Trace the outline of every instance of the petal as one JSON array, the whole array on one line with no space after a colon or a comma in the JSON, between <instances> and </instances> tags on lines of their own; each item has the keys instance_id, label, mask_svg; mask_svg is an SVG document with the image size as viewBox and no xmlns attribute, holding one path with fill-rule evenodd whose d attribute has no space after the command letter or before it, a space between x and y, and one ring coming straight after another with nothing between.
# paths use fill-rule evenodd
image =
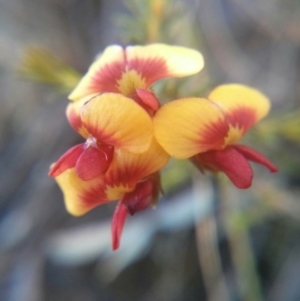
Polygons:
<instances>
[{"instance_id":1,"label":"petal","mask_svg":"<svg viewBox=\"0 0 300 301\"><path fill-rule=\"evenodd\" d=\"M226 115L227 120L230 125L231 129L234 129L227 139L229 144L234 144L256 123L268 114L270 107L270 103L267 97L260 92L252 88L238 84L230 84L226 85L223 85L216 88L210 93L208 98L218 105ZM237 134L238 129L240 133Z\"/></svg>"},{"instance_id":2,"label":"petal","mask_svg":"<svg viewBox=\"0 0 300 301\"><path fill-rule=\"evenodd\" d=\"M93 98L96 95L91 95L89 96L84 98L76 102L73 102L68 105L66 111L66 115L69 122L72 127L76 131L82 136L86 139L89 135L88 131L85 129L83 125L81 120L80 111L83 105Z\"/></svg>"},{"instance_id":3,"label":"petal","mask_svg":"<svg viewBox=\"0 0 300 301\"><path fill-rule=\"evenodd\" d=\"M65 154L61 156L57 162L52 165L48 174L48 175L52 177L56 177L67 170L68 169L72 168L75 166L78 159L84 150L84 144L80 144L75 146L68 150Z\"/></svg>"},{"instance_id":4,"label":"petal","mask_svg":"<svg viewBox=\"0 0 300 301\"><path fill-rule=\"evenodd\" d=\"M211 102L202 98L186 98L173 101L161 107L157 112L153 119L154 127L154 134L156 139L167 152L172 156L179 159L186 159L198 153L213 149L221 149L224 143L224 138L228 130L228 126L225 119L224 115L220 109Z\"/></svg>"},{"instance_id":5,"label":"petal","mask_svg":"<svg viewBox=\"0 0 300 301\"><path fill-rule=\"evenodd\" d=\"M124 195L121 201L127 208L128 212L132 215L139 211L147 209L151 204L156 203L158 197L160 192L160 183L156 180L160 178L158 178L155 174L142 181L137 184L135 190Z\"/></svg>"},{"instance_id":6,"label":"petal","mask_svg":"<svg viewBox=\"0 0 300 301\"><path fill-rule=\"evenodd\" d=\"M108 202L105 192L105 187L104 182L102 177L99 177L93 180L89 181L82 181L77 175L74 169L69 169L57 177L55 179L62 190L67 211L71 214L77 216L82 215L89 211L93 208L102 204Z\"/></svg>"},{"instance_id":7,"label":"petal","mask_svg":"<svg viewBox=\"0 0 300 301\"><path fill-rule=\"evenodd\" d=\"M106 92L119 92L116 84L118 79L120 79L125 68L125 62L124 51L122 47L117 45L113 45L106 48L101 56L99 56L96 60L91 66L86 74L82 79L77 86L69 96L70 100L76 101L88 95L97 93Z\"/></svg>"},{"instance_id":8,"label":"petal","mask_svg":"<svg viewBox=\"0 0 300 301\"><path fill-rule=\"evenodd\" d=\"M198 51L182 47L159 44L154 44L146 46L128 46L125 50L120 46L114 45L106 48L102 55L92 64L87 73L69 96L69 99L76 101L87 95L103 92L119 92L127 96L131 96L135 92L136 88L146 88L159 79L167 77L180 77L194 74L200 71L204 65L203 57Z\"/></svg>"},{"instance_id":9,"label":"petal","mask_svg":"<svg viewBox=\"0 0 300 301\"><path fill-rule=\"evenodd\" d=\"M135 190L132 192L125 194L125 195L122 199L123 204L125 205L130 215L134 215L137 211L145 210L144 209L148 208L151 203L152 199L152 194L153 186L151 182L149 181L143 181L145 182L138 183Z\"/></svg>"},{"instance_id":10,"label":"petal","mask_svg":"<svg viewBox=\"0 0 300 301\"><path fill-rule=\"evenodd\" d=\"M84 106L81 110L81 118L84 126L92 136L103 143L124 149L134 153L142 153L148 149L152 139L153 131L152 121L146 111L133 101L130 99L122 95L113 93L106 93L95 97Z\"/></svg>"},{"instance_id":11,"label":"petal","mask_svg":"<svg viewBox=\"0 0 300 301\"><path fill-rule=\"evenodd\" d=\"M95 146L88 147L84 150L78 159L76 163L76 172L79 177L85 181L91 180L99 176L107 171L112 160L114 152L114 148L111 146L102 145L102 146L93 147Z\"/></svg>"},{"instance_id":12,"label":"petal","mask_svg":"<svg viewBox=\"0 0 300 301\"><path fill-rule=\"evenodd\" d=\"M269 169L269 171L273 173L278 172L278 170L276 166L260 153L253 149L249 147L242 145L236 145L233 147L247 159L254 162L264 166Z\"/></svg>"},{"instance_id":13,"label":"petal","mask_svg":"<svg viewBox=\"0 0 300 301\"><path fill-rule=\"evenodd\" d=\"M156 112L159 109L160 105L160 104L157 98L153 92L145 89L136 89L136 92L138 97L141 101L142 102L141 104L139 103L142 107L146 109L149 114L150 112L150 116L153 116L155 111Z\"/></svg>"},{"instance_id":14,"label":"petal","mask_svg":"<svg viewBox=\"0 0 300 301\"><path fill-rule=\"evenodd\" d=\"M122 233L125 222L127 215L127 209L125 205L120 201L117 206L114 213L112 220L111 228L112 240L112 249L115 250L119 248Z\"/></svg>"},{"instance_id":15,"label":"petal","mask_svg":"<svg viewBox=\"0 0 300 301\"><path fill-rule=\"evenodd\" d=\"M241 189L245 189L250 187L252 183L253 173L252 169L249 163L245 157L240 153L232 147L229 146L224 149L220 151L211 151L200 154L196 156L196 160L198 161L200 169L205 167L214 171L219 171L224 172L236 187Z\"/></svg>"},{"instance_id":16,"label":"petal","mask_svg":"<svg viewBox=\"0 0 300 301\"><path fill-rule=\"evenodd\" d=\"M105 175L105 179L106 183L110 186L123 187L134 187L138 181L154 173L159 170L166 165L170 157L153 138L150 148L145 152L141 154L134 154L121 149L116 149L114 157L109 169L108 170Z\"/></svg>"},{"instance_id":17,"label":"petal","mask_svg":"<svg viewBox=\"0 0 300 301\"><path fill-rule=\"evenodd\" d=\"M145 46L128 46L126 49L126 57L129 70L134 69L145 80L146 88L156 81L163 78L170 77L181 77L191 75L199 72L204 67L204 61L202 55L198 51L184 47L161 44L153 44Z\"/></svg>"}]
</instances>

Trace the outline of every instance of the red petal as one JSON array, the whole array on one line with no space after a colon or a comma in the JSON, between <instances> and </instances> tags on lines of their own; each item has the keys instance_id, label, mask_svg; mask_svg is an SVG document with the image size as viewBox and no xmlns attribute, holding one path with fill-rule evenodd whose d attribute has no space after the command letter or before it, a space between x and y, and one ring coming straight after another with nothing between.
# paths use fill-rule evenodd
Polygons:
<instances>
[{"instance_id":1,"label":"red petal","mask_svg":"<svg viewBox=\"0 0 300 301\"><path fill-rule=\"evenodd\" d=\"M270 172L274 173L278 171L277 167L265 157L262 154L251 148L243 145L236 145L233 147L247 159L254 162L262 165L269 169Z\"/></svg>"},{"instance_id":2,"label":"red petal","mask_svg":"<svg viewBox=\"0 0 300 301\"><path fill-rule=\"evenodd\" d=\"M199 160L202 167L211 169L215 171L220 171L225 173L236 187L243 189L249 188L251 185L253 177L253 172L251 167L249 163L245 157L239 152L232 147L228 147L220 151L211 151L207 152L197 155L197 159Z\"/></svg>"},{"instance_id":3,"label":"red petal","mask_svg":"<svg viewBox=\"0 0 300 301\"><path fill-rule=\"evenodd\" d=\"M119 248L120 242L121 237L126 218L127 214L127 209L125 205L120 201L117 206L114 213L112 220L111 228L112 240L112 249L115 250Z\"/></svg>"},{"instance_id":4,"label":"red petal","mask_svg":"<svg viewBox=\"0 0 300 301\"><path fill-rule=\"evenodd\" d=\"M52 177L56 177L68 169L72 168L75 166L78 159L83 152L84 150L84 144L80 144L73 147L60 157L58 161L51 167L49 172L48 175Z\"/></svg>"},{"instance_id":5,"label":"red petal","mask_svg":"<svg viewBox=\"0 0 300 301\"><path fill-rule=\"evenodd\" d=\"M149 207L149 206L152 202L152 196L154 189L153 184L151 180L141 182L137 184L135 190L129 193L125 194L121 201L122 201L125 206L127 207L128 211L133 216L135 212L143 210Z\"/></svg>"},{"instance_id":6,"label":"red petal","mask_svg":"<svg viewBox=\"0 0 300 301\"><path fill-rule=\"evenodd\" d=\"M112 146L103 145L99 147L95 146L91 146L85 149L77 161L76 166L76 173L82 180L86 181L91 180L97 177L106 172L109 167L113 157L114 149Z\"/></svg>"},{"instance_id":7,"label":"red petal","mask_svg":"<svg viewBox=\"0 0 300 301\"><path fill-rule=\"evenodd\" d=\"M141 106L142 105L148 112L150 108L151 112L155 112L159 109L160 105L160 104L154 93L146 89L142 89L138 88L136 91L138 96L142 102Z\"/></svg>"}]
</instances>

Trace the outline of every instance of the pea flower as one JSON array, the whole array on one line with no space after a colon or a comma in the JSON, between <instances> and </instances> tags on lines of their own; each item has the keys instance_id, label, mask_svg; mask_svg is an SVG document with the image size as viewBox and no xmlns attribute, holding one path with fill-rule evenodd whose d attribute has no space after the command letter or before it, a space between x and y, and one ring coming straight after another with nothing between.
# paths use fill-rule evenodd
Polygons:
<instances>
[{"instance_id":1,"label":"pea flower","mask_svg":"<svg viewBox=\"0 0 300 301\"><path fill-rule=\"evenodd\" d=\"M132 215L137 212L146 209L151 205L155 205L161 190L158 171L168 162L169 156L155 140L156 139L152 139L149 149L141 154L134 154L121 148L116 148L110 165L107 171L103 174L89 181L83 181L78 175L75 168L66 169L55 178L63 193L66 207L69 213L76 216L82 215L94 208L98 206L112 201L119 200L112 221L112 247L115 251L119 246L122 232L126 217L128 213Z\"/></svg>"},{"instance_id":2,"label":"pea flower","mask_svg":"<svg viewBox=\"0 0 300 301\"><path fill-rule=\"evenodd\" d=\"M68 106L66 112L67 118L70 124L86 141L71 148L55 163L50 168L49 175L55 178L63 193L66 207L69 212L74 215L82 215L95 207L108 202L119 200L112 221L112 242L113 249L117 249L119 245L122 231L128 213L132 215L138 211L143 210L156 203L161 190L160 183L159 170L166 164L170 157L157 142L153 135L153 125L152 118L161 105L150 87L157 80L169 77L180 77L195 74L203 68L203 59L201 54L195 50L161 44L154 44L146 46L129 46L125 48L115 45L106 48L102 55L92 64L87 73L68 97L72 102Z\"/></svg>"},{"instance_id":3,"label":"pea flower","mask_svg":"<svg viewBox=\"0 0 300 301\"><path fill-rule=\"evenodd\" d=\"M70 100L77 101L87 96L104 92L110 92L119 93L132 99L139 104L152 116L159 107L159 103L154 93L149 88L152 84L158 80L169 77L181 77L191 75L200 71L203 67L204 63L202 55L198 51L183 47L160 44L151 44L146 46L128 46L124 48L118 45L114 45L107 47L91 66L86 74L72 92L69 96Z\"/></svg>"},{"instance_id":4,"label":"pea flower","mask_svg":"<svg viewBox=\"0 0 300 301\"><path fill-rule=\"evenodd\" d=\"M236 187L244 189L250 187L252 183L253 173L252 169L248 161L252 161L266 167L272 172L276 172L277 168L266 158L262 154L247 146L238 144L238 142L253 125L266 116L270 108L270 103L266 96L256 90L249 87L237 84L230 84L217 87L210 93L207 99L203 98L186 98L173 101L161 107L154 117L154 134L157 140L164 149L173 157L180 159L192 158L193 161L202 172L207 169L216 172L224 172Z\"/></svg>"},{"instance_id":5,"label":"pea flower","mask_svg":"<svg viewBox=\"0 0 300 301\"><path fill-rule=\"evenodd\" d=\"M153 127L151 119L144 109L130 99L120 94L112 93L104 93L87 99L83 99L76 103L76 107L68 107L67 112L67 116L72 126L86 139L85 143L82 143L73 147L64 154L50 169L49 175L55 177L70 168L74 168L79 178L86 181L94 179L107 171L113 159L115 148L125 150L137 154L144 152L148 149L153 138Z\"/></svg>"}]
</instances>

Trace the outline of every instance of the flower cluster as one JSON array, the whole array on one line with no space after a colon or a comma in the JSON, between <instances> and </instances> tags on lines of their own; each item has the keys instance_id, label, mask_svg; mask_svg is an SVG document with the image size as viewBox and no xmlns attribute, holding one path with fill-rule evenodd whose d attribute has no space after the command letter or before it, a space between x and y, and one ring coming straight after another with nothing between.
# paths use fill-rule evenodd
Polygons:
<instances>
[{"instance_id":1,"label":"flower cluster","mask_svg":"<svg viewBox=\"0 0 300 301\"><path fill-rule=\"evenodd\" d=\"M201 54L195 50L161 44L154 44L146 46L129 46L125 48L116 45L108 47L95 61L69 97L71 101L66 110L67 119L72 126L86 141L71 148L55 163L51 166L49 175L55 178L63 193L67 210L74 215L82 215L97 206L112 201L119 200L112 221L112 247L115 251L119 247L122 230L128 213L132 215L151 206L155 205L161 192L159 171L168 161L171 156L180 159L190 158L201 171L207 170L224 172L237 188L247 188L251 185L253 173L248 160L264 165L273 173L278 169L262 155L249 147L236 144L251 127L269 112L269 100L261 93L251 88L237 84L223 85L213 90L207 98L187 98L175 100L162 106L151 87L154 82L167 77L181 77L195 74L203 68L204 62Z\"/></svg>"}]
</instances>

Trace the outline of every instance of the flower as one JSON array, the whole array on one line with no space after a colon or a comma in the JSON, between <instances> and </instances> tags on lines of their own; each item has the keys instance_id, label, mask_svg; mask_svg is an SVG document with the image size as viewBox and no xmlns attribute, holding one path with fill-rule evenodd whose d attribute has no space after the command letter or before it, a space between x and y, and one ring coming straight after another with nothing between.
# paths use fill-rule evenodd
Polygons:
<instances>
[{"instance_id":1,"label":"flower","mask_svg":"<svg viewBox=\"0 0 300 301\"><path fill-rule=\"evenodd\" d=\"M55 178L63 193L66 207L69 213L76 216L82 215L94 208L100 205L116 200L120 200L115 211L112 222L112 246L114 250L118 248L120 242L122 230L128 213L132 215L136 212L146 209L151 205L155 205L161 190L158 171L168 162L169 156L153 138L147 151L141 154L134 154L116 146L111 163L107 171L103 174L91 180L83 181L78 175L74 167L67 169L55 177Z\"/></svg>"},{"instance_id":2,"label":"flower","mask_svg":"<svg viewBox=\"0 0 300 301\"><path fill-rule=\"evenodd\" d=\"M55 178L63 192L67 210L74 215L81 215L99 205L116 200L120 200L115 212L112 223L113 243L113 250L119 246L121 234L127 213L132 215L136 212L145 209L150 205L156 203L160 190L159 170L168 162L169 156L156 141L153 136L153 125L151 119L160 106L159 102L153 92L148 88L157 80L168 77L181 77L196 73L203 68L203 59L200 53L191 49L160 44L153 44L146 46L129 46L125 48L115 45L106 48L102 55L92 64L87 73L68 97L72 101L67 108L66 114L70 125L87 141L71 148L55 163L50 168L49 175Z\"/></svg>"},{"instance_id":3,"label":"flower","mask_svg":"<svg viewBox=\"0 0 300 301\"><path fill-rule=\"evenodd\" d=\"M95 178L107 171L113 159L115 148L138 154L146 151L149 147L153 138L153 127L151 119L144 109L130 99L120 94L114 93L103 93L87 99L85 98L79 101L77 106L67 107L67 116L71 125L86 139L86 142L73 147L64 154L51 168L49 174L51 176L56 177L68 169L74 168L80 179L87 181Z\"/></svg>"},{"instance_id":4,"label":"flower","mask_svg":"<svg viewBox=\"0 0 300 301\"><path fill-rule=\"evenodd\" d=\"M191 159L202 171L206 169L216 172L220 171L226 174L236 187L245 189L251 186L253 176L253 172L248 160L258 163L266 167L272 172L276 172L277 168L266 158L262 154L247 146L236 144L253 125L266 116L270 108L269 100L263 94L256 90L249 87L237 84L229 84L217 87L210 93L207 99L203 98L186 98L173 101L163 106L156 114L153 120L154 124L154 134L157 140L166 151L172 156L179 159L193 158Z\"/></svg>"},{"instance_id":5,"label":"flower","mask_svg":"<svg viewBox=\"0 0 300 301\"><path fill-rule=\"evenodd\" d=\"M160 44L151 44L146 46L127 46L126 48L116 45L109 46L104 51L91 66L86 74L69 96L69 100L77 101L87 96L107 92L119 93L133 99L143 107L151 116L159 107L159 103L153 92L148 90L151 85L158 80L168 77L181 77L191 75L200 71L203 67L204 63L202 55L198 51L183 47Z\"/></svg>"}]
</instances>

